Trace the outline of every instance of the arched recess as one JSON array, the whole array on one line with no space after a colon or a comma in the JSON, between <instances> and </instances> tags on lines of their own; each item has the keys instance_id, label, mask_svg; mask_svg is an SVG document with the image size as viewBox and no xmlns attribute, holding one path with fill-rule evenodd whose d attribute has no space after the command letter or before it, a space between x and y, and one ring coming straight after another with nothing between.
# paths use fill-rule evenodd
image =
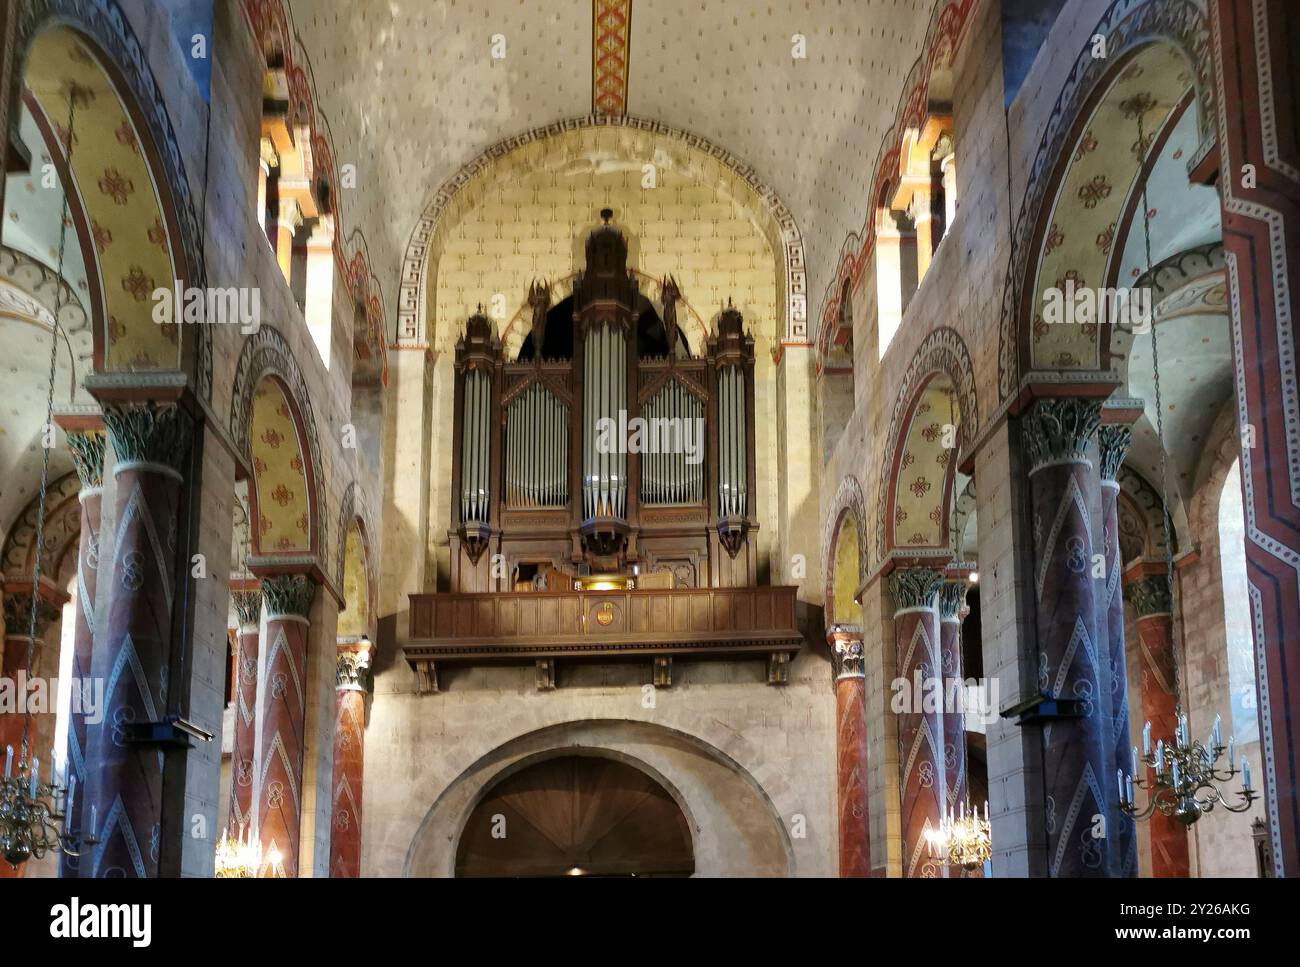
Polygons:
<instances>
[{"instance_id":1,"label":"arched recess","mask_svg":"<svg viewBox=\"0 0 1300 967\"><path fill-rule=\"evenodd\" d=\"M690 823L680 804L681 793L670 789L640 761L601 750L580 750L578 754L541 754L514 765L485 792L468 819L457 844L456 876L688 876L695 870ZM508 834L499 835L502 821Z\"/></svg>"},{"instance_id":2,"label":"arched recess","mask_svg":"<svg viewBox=\"0 0 1300 967\"><path fill-rule=\"evenodd\" d=\"M323 562L327 536L319 439L305 381L283 338L274 328L264 324L247 342L237 364L231 407L230 430L254 476L249 491L253 554L313 555Z\"/></svg>"},{"instance_id":3,"label":"arched recess","mask_svg":"<svg viewBox=\"0 0 1300 967\"><path fill-rule=\"evenodd\" d=\"M807 289L803 238L793 216L774 190L761 182L751 166L708 140L657 121L623 115L575 118L532 129L492 145L439 187L420 217L408 243L402 266L397 332L398 342L434 344L441 336L426 329L437 302L437 279L429 277L449 230L491 190L503 173L526 173L558 166L571 169L587 165L605 172L624 169L634 174L639 185L646 157L656 159L657 178L663 179L678 171L711 188L740 208L766 242L773 258L775 295L770 340L774 347L784 340L807 341ZM587 232L575 230L554 241L555 255L563 258L564 269L542 273L556 278L568 274L581 260L570 257L570 251ZM688 281L684 258L669 267L676 274L684 295L700 303L705 299ZM525 301L527 270L520 288L503 294L514 303L503 318L511 317ZM472 311L473 305L458 308L457 319ZM749 318L754 316L753 306L740 306ZM592 144L602 149L599 157L590 156ZM641 266L651 275L659 274L656 267Z\"/></svg>"},{"instance_id":4,"label":"arched recess","mask_svg":"<svg viewBox=\"0 0 1300 967\"><path fill-rule=\"evenodd\" d=\"M877 511L876 564L894 550L910 553L951 550L953 543L950 530L962 448L972 442L979 418L972 361L965 344L954 330L944 327L934 330L919 347L899 387L885 450L880 455L881 473Z\"/></svg>"},{"instance_id":5,"label":"arched recess","mask_svg":"<svg viewBox=\"0 0 1300 967\"><path fill-rule=\"evenodd\" d=\"M1016 395L1030 373L1090 372L1108 367L1109 327L1047 324L1041 313L1043 293L1046 288L1063 289L1070 279L1079 287L1106 287L1109 267L1119 247L1113 244L1134 186L1142 182L1150 152L1190 87L1195 91L1200 136L1197 157L1213 143L1214 109L1208 22L1201 5L1191 0L1154 0L1141 4L1115 0L1089 36L1104 38L1106 57L1096 57L1094 39L1081 51L1048 120L1030 175L1014 231L1014 258L1006 280L999 340L999 394L1002 401ZM1145 144L1137 145L1137 121L1143 122Z\"/></svg>"},{"instance_id":6,"label":"arched recess","mask_svg":"<svg viewBox=\"0 0 1300 967\"><path fill-rule=\"evenodd\" d=\"M52 582L66 569L65 560L71 551L75 563L75 552L80 532L81 509L79 500L80 482L75 471L51 480L47 488L44 522L42 528L40 559L41 574ZM39 495L36 495L4 531L4 541L0 549L0 570L6 580L30 580L37 560L36 536Z\"/></svg>"},{"instance_id":7,"label":"arched recess","mask_svg":"<svg viewBox=\"0 0 1300 967\"><path fill-rule=\"evenodd\" d=\"M370 540L371 526L368 522L368 515L362 506L356 482L351 482L344 493L339 521L340 545L336 572L344 599L343 609L339 612L338 635L341 639L371 634L373 630L373 612L376 594L374 564Z\"/></svg>"},{"instance_id":8,"label":"arched recess","mask_svg":"<svg viewBox=\"0 0 1300 967\"><path fill-rule=\"evenodd\" d=\"M560 723L518 736L484 754L442 788L414 834L403 863L402 876L453 876L459 838L472 812L494 784L519 768L548 757L575 754L599 755L620 760L646 773L671 795L688 821L696 859L696 875L786 876L795 873L793 843L766 789L742 766L718 747L684 731L646 722L617 719L595 719Z\"/></svg>"},{"instance_id":9,"label":"arched recess","mask_svg":"<svg viewBox=\"0 0 1300 967\"><path fill-rule=\"evenodd\" d=\"M42 129L62 185L71 187L75 202L69 205L75 233L67 242L79 246L87 272L95 370L110 372L181 370L191 375L202 398L211 397L211 332L207 326L158 325L152 319L154 289L206 285L200 222L174 130L144 50L117 0L36 0L25 5L17 30L23 78L8 116L16 123L26 109ZM73 100L77 105L70 146L67 125Z\"/></svg>"},{"instance_id":10,"label":"arched recess","mask_svg":"<svg viewBox=\"0 0 1300 967\"><path fill-rule=\"evenodd\" d=\"M828 629L834 625L862 625L861 609L855 598L864 576L865 546L865 504L860 484L852 474L843 477L832 503L822 544L822 553L825 564L826 588L825 624Z\"/></svg>"}]
</instances>

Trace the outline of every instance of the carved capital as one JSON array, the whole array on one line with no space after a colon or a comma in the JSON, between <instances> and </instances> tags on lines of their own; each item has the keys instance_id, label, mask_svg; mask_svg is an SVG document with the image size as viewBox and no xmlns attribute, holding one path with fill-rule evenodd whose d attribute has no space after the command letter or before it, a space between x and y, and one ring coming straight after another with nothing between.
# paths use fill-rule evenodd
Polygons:
<instances>
[{"instance_id":1,"label":"carved capital","mask_svg":"<svg viewBox=\"0 0 1300 967\"><path fill-rule=\"evenodd\" d=\"M835 679L865 677L864 646L860 633L831 632L832 650L836 668Z\"/></svg>"},{"instance_id":2,"label":"carved capital","mask_svg":"<svg viewBox=\"0 0 1300 967\"><path fill-rule=\"evenodd\" d=\"M260 622L262 598L262 594L257 591L237 590L232 592L232 602L241 627L249 626L256 627Z\"/></svg>"},{"instance_id":3,"label":"carved capital","mask_svg":"<svg viewBox=\"0 0 1300 967\"><path fill-rule=\"evenodd\" d=\"M192 440L193 422L189 414L174 404L149 403L112 405L104 409L104 421L117 458L121 462L141 462L165 465L181 473Z\"/></svg>"},{"instance_id":4,"label":"carved capital","mask_svg":"<svg viewBox=\"0 0 1300 967\"><path fill-rule=\"evenodd\" d=\"M32 636L32 594L28 590L3 593L4 631L7 636L24 637ZM36 599L36 621L35 638L42 638L52 622L60 616L60 609L53 604L38 595Z\"/></svg>"},{"instance_id":5,"label":"carved capital","mask_svg":"<svg viewBox=\"0 0 1300 967\"><path fill-rule=\"evenodd\" d=\"M1088 442L1100 424L1101 401L1065 397L1038 400L1028 411L1022 421L1023 440L1030 459L1030 474L1051 463L1085 460Z\"/></svg>"},{"instance_id":6,"label":"carved capital","mask_svg":"<svg viewBox=\"0 0 1300 967\"><path fill-rule=\"evenodd\" d=\"M80 483L83 488L96 488L102 486L106 435L100 430L69 432L66 438L73 457Z\"/></svg>"},{"instance_id":7,"label":"carved capital","mask_svg":"<svg viewBox=\"0 0 1300 967\"><path fill-rule=\"evenodd\" d=\"M948 621L961 620L965 605L968 583L963 580L958 581L945 581L940 592L939 610L941 620Z\"/></svg>"},{"instance_id":8,"label":"carved capital","mask_svg":"<svg viewBox=\"0 0 1300 967\"><path fill-rule=\"evenodd\" d=\"M336 689L365 691L369 685L371 661L371 649L367 647L358 647L354 645L340 647L337 655L336 668Z\"/></svg>"},{"instance_id":9,"label":"carved capital","mask_svg":"<svg viewBox=\"0 0 1300 967\"><path fill-rule=\"evenodd\" d=\"M1120 469L1128 453L1131 443L1131 428L1123 424L1106 424L1098 427L1097 436L1100 455L1100 476L1103 481L1116 481Z\"/></svg>"},{"instance_id":10,"label":"carved capital","mask_svg":"<svg viewBox=\"0 0 1300 967\"><path fill-rule=\"evenodd\" d=\"M296 616L308 619L317 587L316 582L305 575L277 575L264 578L262 582L262 592L265 597L267 613L271 616Z\"/></svg>"},{"instance_id":11,"label":"carved capital","mask_svg":"<svg viewBox=\"0 0 1300 967\"><path fill-rule=\"evenodd\" d=\"M890 574L888 580L889 589L894 599L897 610L935 606L934 598L943 583L943 571L924 568L909 568L897 570Z\"/></svg>"},{"instance_id":12,"label":"carved capital","mask_svg":"<svg viewBox=\"0 0 1300 967\"><path fill-rule=\"evenodd\" d=\"M1124 593L1134 608L1139 619L1157 615L1168 615L1172 613L1172 594L1167 574L1154 574L1141 577L1125 585Z\"/></svg>"}]
</instances>

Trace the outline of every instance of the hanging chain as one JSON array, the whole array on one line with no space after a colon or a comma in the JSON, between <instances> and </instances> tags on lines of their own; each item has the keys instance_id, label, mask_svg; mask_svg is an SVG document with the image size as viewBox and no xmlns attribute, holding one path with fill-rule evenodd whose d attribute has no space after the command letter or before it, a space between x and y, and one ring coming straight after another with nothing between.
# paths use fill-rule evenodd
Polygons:
<instances>
[{"instance_id":1,"label":"hanging chain","mask_svg":"<svg viewBox=\"0 0 1300 967\"><path fill-rule=\"evenodd\" d=\"M35 656L39 603L39 585L44 544L44 525L49 476L49 462L52 446L42 445L42 465L34 542L35 551L33 568L28 639L25 670L27 677L31 679ZM56 292L52 326L46 416L42 434L48 434L52 426L58 345L61 329L60 319L64 303L64 291L67 286L63 276L69 213L69 198L67 185L63 185L58 253ZM74 126L78 88L71 82L68 91L69 108L67 134L66 166L70 179L75 131ZM27 762L30 742L31 710L25 703L20 762Z\"/></svg>"},{"instance_id":2,"label":"hanging chain","mask_svg":"<svg viewBox=\"0 0 1300 967\"><path fill-rule=\"evenodd\" d=\"M1172 619L1176 611L1173 605L1175 592L1172 542L1170 526L1170 513L1167 456L1163 423L1163 408L1159 367L1158 344L1154 302L1149 306L1150 318L1153 381L1156 412L1156 427L1160 456L1161 492L1161 523L1165 545L1166 582L1170 596L1171 619L1170 624L1173 693L1176 701L1176 715L1181 718L1181 676L1178 652L1177 622ZM1150 224L1151 218L1148 197L1149 178L1143 180L1142 197L1145 257L1146 267L1145 281L1148 286L1154 287ZM1137 146L1140 160L1145 152L1145 130L1143 114L1139 109L1137 120L1139 137Z\"/></svg>"}]
</instances>

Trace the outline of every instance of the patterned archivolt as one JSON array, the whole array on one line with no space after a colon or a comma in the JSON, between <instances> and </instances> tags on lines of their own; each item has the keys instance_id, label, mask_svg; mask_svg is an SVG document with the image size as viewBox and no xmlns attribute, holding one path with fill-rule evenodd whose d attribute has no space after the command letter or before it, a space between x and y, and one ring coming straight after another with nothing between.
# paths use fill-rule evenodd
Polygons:
<instances>
[{"instance_id":1,"label":"patterned archivolt","mask_svg":"<svg viewBox=\"0 0 1300 967\"><path fill-rule=\"evenodd\" d=\"M66 158L71 138L71 171L88 220L98 272L98 292L92 279L90 300L103 308L102 328L95 343L103 350L104 370L169 370L179 368L181 327L154 323L152 292L157 288L171 288L174 275L170 236L140 136L103 69L70 30L60 28L44 32L32 43L26 81ZM75 91L76 110L69 134L70 91ZM77 237L69 235L67 245L77 245Z\"/></svg>"},{"instance_id":2,"label":"patterned archivolt","mask_svg":"<svg viewBox=\"0 0 1300 967\"><path fill-rule=\"evenodd\" d=\"M306 552L309 548L311 503L302 446L293 413L283 388L276 379L268 377L260 382L254 396L250 431L256 498L255 548L261 553L284 552Z\"/></svg>"},{"instance_id":3,"label":"patterned archivolt","mask_svg":"<svg viewBox=\"0 0 1300 967\"><path fill-rule=\"evenodd\" d=\"M1180 52L1171 46L1157 43L1142 50L1116 77L1073 145L1042 241L1034 296L1028 312L1032 321L1030 358L1033 369L1088 370L1101 367L1099 329L1096 323L1050 324L1043 318L1048 289L1066 290L1071 281L1076 289L1109 287L1112 263L1118 261L1115 240L1143 163L1158 135L1193 83L1193 72Z\"/></svg>"},{"instance_id":4,"label":"patterned archivolt","mask_svg":"<svg viewBox=\"0 0 1300 967\"><path fill-rule=\"evenodd\" d=\"M347 531L344 554L343 587L345 607L339 614L337 634L341 637L360 636L367 633L369 621L369 594L364 542L359 525L354 521Z\"/></svg>"},{"instance_id":5,"label":"patterned archivolt","mask_svg":"<svg viewBox=\"0 0 1300 967\"><path fill-rule=\"evenodd\" d=\"M580 128L528 143L504 155L454 196L440 220L430 247L427 302L432 312L430 341L439 351L451 348L466 317L481 303L499 329L518 334L527 329L527 288L534 278L562 284L582 264L581 245L605 204L615 210L615 222L629 240L629 264L643 277L657 281L674 274L687 304L679 314L693 349L700 350L702 327L731 298L762 341L770 342L784 326L784 268L779 230L763 202L732 169L682 141L630 126ZM643 282L643 292L656 299L657 286Z\"/></svg>"}]
</instances>

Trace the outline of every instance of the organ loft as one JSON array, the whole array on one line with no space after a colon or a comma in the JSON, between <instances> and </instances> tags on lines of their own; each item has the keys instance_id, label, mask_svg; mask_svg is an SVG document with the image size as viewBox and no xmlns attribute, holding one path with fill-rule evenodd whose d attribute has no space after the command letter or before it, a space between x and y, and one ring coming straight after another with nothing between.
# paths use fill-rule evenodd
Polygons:
<instances>
[{"instance_id":1,"label":"organ loft","mask_svg":"<svg viewBox=\"0 0 1300 967\"><path fill-rule=\"evenodd\" d=\"M755 516L754 343L740 312L729 304L718 313L715 330L694 347L678 326L678 304L683 295L672 275L660 281L658 306L642 293L636 274L628 270L628 243L607 207L585 242L585 263L572 279L572 293L553 305L550 285L534 282L527 289L528 333L511 359L481 308L467 322L455 348L455 409L449 538L451 563L448 591L411 597L411 641L404 650L426 690L438 690L438 666L477 661L535 661L542 687L555 688L556 662L586 658L639 658L653 667L656 684L671 684L673 657L764 657L769 684L785 684L790 656L802 643L794 621L795 588L759 582Z\"/></svg>"}]
</instances>

